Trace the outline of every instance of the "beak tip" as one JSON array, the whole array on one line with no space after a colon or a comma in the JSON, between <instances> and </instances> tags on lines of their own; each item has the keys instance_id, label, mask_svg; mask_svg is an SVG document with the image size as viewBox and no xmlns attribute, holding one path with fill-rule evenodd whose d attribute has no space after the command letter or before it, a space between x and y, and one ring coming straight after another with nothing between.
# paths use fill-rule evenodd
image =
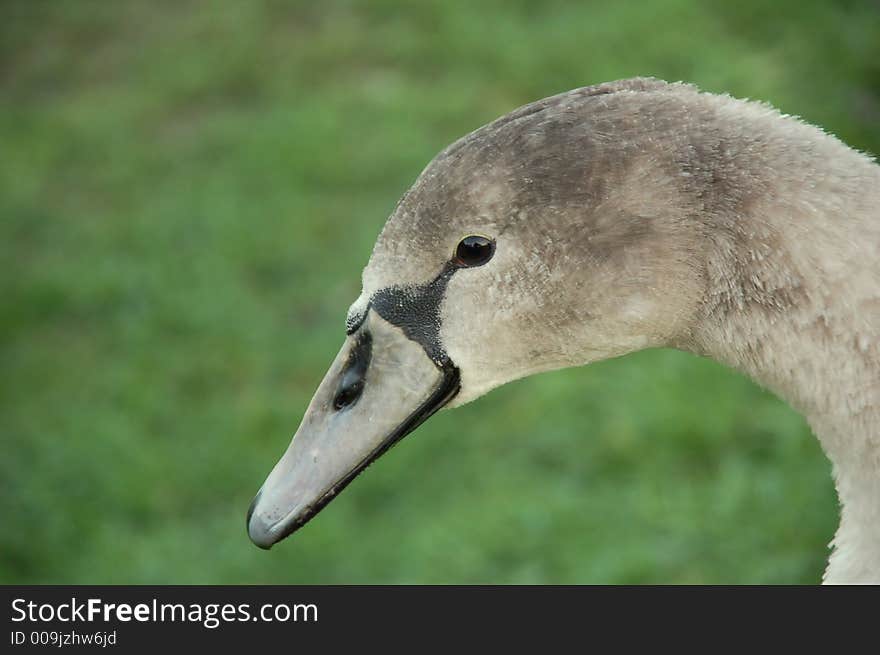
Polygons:
<instances>
[{"instance_id":1,"label":"beak tip","mask_svg":"<svg viewBox=\"0 0 880 655\"><path fill-rule=\"evenodd\" d=\"M270 550L275 541L269 531L268 527L259 515L254 516L254 512L262 493L262 488L254 498L249 507L246 518L246 529L249 537L255 545L264 550Z\"/></svg>"},{"instance_id":2,"label":"beak tip","mask_svg":"<svg viewBox=\"0 0 880 655\"><path fill-rule=\"evenodd\" d=\"M271 550L273 544L270 542L265 542L261 543L251 537L252 541L256 546L262 550L267 551Z\"/></svg>"},{"instance_id":3,"label":"beak tip","mask_svg":"<svg viewBox=\"0 0 880 655\"><path fill-rule=\"evenodd\" d=\"M250 539L255 545L264 550L269 550L276 541L274 537L270 532L267 525L258 517L254 517L248 521L247 528L248 535Z\"/></svg>"}]
</instances>

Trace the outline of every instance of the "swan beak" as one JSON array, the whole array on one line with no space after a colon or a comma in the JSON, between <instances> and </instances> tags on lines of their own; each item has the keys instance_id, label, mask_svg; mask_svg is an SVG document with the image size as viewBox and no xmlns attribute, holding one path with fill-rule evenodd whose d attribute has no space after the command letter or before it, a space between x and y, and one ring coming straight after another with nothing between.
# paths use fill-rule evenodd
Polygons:
<instances>
[{"instance_id":1,"label":"swan beak","mask_svg":"<svg viewBox=\"0 0 880 655\"><path fill-rule=\"evenodd\" d=\"M247 527L250 538L257 546L267 549L305 524L371 463L454 397L459 388L458 371L454 366L435 363L420 345L406 337L401 329L387 322L371 310L362 325L347 339L316 392L292 441L254 499L247 514Z\"/></svg>"}]
</instances>

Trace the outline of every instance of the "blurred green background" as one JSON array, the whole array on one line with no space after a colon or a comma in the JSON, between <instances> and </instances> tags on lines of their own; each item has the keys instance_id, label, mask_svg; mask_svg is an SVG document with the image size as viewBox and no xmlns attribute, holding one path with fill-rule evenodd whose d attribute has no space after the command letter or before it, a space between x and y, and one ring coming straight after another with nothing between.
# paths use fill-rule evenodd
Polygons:
<instances>
[{"instance_id":1,"label":"blurred green background","mask_svg":"<svg viewBox=\"0 0 880 655\"><path fill-rule=\"evenodd\" d=\"M398 198L435 153L460 135L526 102L579 86L640 74L693 82L707 90L766 100L829 130L856 148L880 153L880 5L876 2L684 2L434 2L5 1L0 26L0 246L2 254L2 441L0 447L0 583L817 583L838 513L828 464L802 419L776 398L718 364L673 351L654 351L513 383L462 409L441 413L383 458L300 533L266 553L249 544L244 527L245 510L298 424L307 402L342 341L344 317L377 233Z\"/></svg>"}]
</instances>

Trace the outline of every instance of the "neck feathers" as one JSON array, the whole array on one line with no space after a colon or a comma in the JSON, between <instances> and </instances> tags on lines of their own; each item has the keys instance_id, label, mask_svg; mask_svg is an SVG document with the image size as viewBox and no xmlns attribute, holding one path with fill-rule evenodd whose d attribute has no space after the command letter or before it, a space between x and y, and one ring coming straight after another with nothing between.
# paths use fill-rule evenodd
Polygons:
<instances>
[{"instance_id":1,"label":"neck feathers","mask_svg":"<svg viewBox=\"0 0 880 655\"><path fill-rule=\"evenodd\" d=\"M711 215L709 255L706 266L707 293L697 323L684 348L710 356L741 371L779 395L806 416L832 463L841 506L841 521L824 582L880 582L880 166L817 129L792 119L775 117L755 139L770 146L738 163L743 174L763 180L754 194Z\"/></svg>"}]
</instances>

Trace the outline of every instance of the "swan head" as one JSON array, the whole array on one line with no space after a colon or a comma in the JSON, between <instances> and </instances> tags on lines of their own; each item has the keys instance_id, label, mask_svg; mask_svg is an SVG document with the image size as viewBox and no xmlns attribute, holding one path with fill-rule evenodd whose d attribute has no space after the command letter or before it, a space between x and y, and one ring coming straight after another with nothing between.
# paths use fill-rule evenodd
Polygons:
<instances>
[{"instance_id":1,"label":"swan head","mask_svg":"<svg viewBox=\"0 0 880 655\"><path fill-rule=\"evenodd\" d=\"M536 372L589 362L685 339L702 294L700 213L706 201L690 189L693 180L675 159L676 121L686 120L691 88L648 80L630 80L570 92L528 105L471 133L439 153L402 198L380 234L363 275L363 292L347 313L345 343L321 383L294 438L252 504L247 521L250 538L266 549L308 521L364 468L438 409L466 403L505 383Z\"/></svg>"}]
</instances>

